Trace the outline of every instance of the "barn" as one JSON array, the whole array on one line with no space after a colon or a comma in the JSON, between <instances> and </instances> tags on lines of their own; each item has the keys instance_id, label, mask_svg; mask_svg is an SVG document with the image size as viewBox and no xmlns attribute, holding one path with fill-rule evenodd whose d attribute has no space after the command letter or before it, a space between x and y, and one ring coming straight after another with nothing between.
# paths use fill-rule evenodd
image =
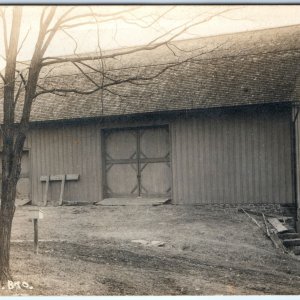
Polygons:
<instances>
[{"instance_id":1,"label":"barn","mask_svg":"<svg viewBox=\"0 0 300 300\"><path fill-rule=\"evenodd\" d=\"M18 186L18 198L29 198L33 205L57 205L61 202L83 202L94 203L106 198L148 198L159 197L170 198L173 204L242 206L247 205L278 207L296 207L300 193L299 189L300 121L298 116L300 40L300 26L291 26L174 42L168 46L118 57L104 62L109 74L119 76L136 73L143 74L153 74L167 65L174 64L164 72L147 83L135 84L125 83L112 87L110 91L100 91L90 95L70 94L64 97L56 94L45 94L36 98L32 110L30 130L23 156L21 177ZM70 87L86 87L90 84L85 76L67 64L62 63L54 70L49 71L42 81L49 86L60 84ZM197 53L192 60L185 58L191 53Z\"/></svg>"}]
</instances>

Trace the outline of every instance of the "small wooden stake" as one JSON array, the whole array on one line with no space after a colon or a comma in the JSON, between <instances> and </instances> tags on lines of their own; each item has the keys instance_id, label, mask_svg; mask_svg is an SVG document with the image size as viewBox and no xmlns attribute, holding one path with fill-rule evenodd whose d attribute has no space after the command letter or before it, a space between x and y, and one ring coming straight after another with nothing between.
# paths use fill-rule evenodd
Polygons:
<instances>
[{"instance_id":1,"label":"small wooden stake","mask_svg":"<svg viewBox=\"0 0 300 300\"><path fill-rule=\"evenodd\" d=\"M261 228L260 224L252 217L243 209L240 210L243 211L256 225L260 228Z\"/></svg>"},{"instance_id":2,"label":"small wooden stake","mask_svg":"<svg viewBox=\"0 0 300 300\"><path fill-rule=\"evenodd\" d=\"M34 250L35 254L38 254L38 219L34 218L36 219L33 219L34 225Z\"/></svg>"}]
</instances>

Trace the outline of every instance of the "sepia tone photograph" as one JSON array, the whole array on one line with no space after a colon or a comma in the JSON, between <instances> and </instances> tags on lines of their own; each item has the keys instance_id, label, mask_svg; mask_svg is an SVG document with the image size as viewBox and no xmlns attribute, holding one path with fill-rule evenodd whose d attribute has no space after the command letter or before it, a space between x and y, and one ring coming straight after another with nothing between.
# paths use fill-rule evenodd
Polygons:
<instances>
[{"instance_id":1,"label":"sepia tone photograph","mask_svg":"<svg viewBox=\"0 0 300 300\"><path fill-rule=\"evenodd\" d=\"M0 202L0 296L43 296L197 295L300 295L300 5L74 5L0 5Z\"/></svg>"}]
</instances>

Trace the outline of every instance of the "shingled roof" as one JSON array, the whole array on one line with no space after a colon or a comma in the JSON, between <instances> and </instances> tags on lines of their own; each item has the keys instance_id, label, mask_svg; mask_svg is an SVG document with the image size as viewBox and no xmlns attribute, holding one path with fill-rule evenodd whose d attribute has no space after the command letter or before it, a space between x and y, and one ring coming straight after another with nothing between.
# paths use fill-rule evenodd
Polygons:
<instances>
[{"instance_id":1,"label":"shingled roof","mask_svg":"<svg viewBox=\"0 0 300 300\"><path fill-rule=\"evenodd\" d=\"M293 26L196 39L175 42L168 47L163 46L150 51L142 51L129 55L116 57L105 61L105 66L108 76L115 79L126 78L135 74L148 77L159 73L167 66L171 67L152 80L135 84L128 82L110 87L110 91L99 91L89 95L82 95L70 93L65 96L46 94L37 97L32 108L31 121L39 121L60 120L157 112L208 108L283 102L291 102L296 97L294 93L300 68L300 26ZM92 88L93 84L71 64L63 63L53 70L49 68L43 71L41 82L47 87ZM86 68L90 75L95 81L99 80L99 75ZM94 61L89 63L95 68L99 62Z\"/></svg>"}]
</instances>

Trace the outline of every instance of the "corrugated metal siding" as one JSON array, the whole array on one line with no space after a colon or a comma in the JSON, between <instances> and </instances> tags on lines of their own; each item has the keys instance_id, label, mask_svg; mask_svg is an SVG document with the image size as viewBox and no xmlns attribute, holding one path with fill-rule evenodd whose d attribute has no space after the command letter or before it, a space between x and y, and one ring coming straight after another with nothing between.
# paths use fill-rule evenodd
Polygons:
<instances>
[{"instance_id":1,"label":"corrugated metal siding","mask_svg":"<svg viewBox=\"0 0 300 300\"><path fill-rule=\"evenodd\" d=\"M188 118L182 117L171 123L172 145L173 193L173 203L192 204L226 203L231 204L266 203L293 203L292 190L291 146L290 133L290 111L283 112L230 113L218 115L201 115Z\"/></svg>"},{"instance_id":2,"label":"corrugated metal siding","mask_svg":"<svg viewBox=\"0 0 300 300\"><path fill-rule=\"evenodd\" d=\"M79 174L80 178L78 182L74 181L69 181L65 183L64 201L84 201L91 202L100 200L102 196L101 173L101 140L100 129L98 125L78 125L76 126L64 126L53 128L36 128L31 130L28 138L27 145L30 149L31 155L32 199L34 204L41 204L45 187L45 183L41 183L39 179L41 175L70 174ZM48 198L50 203L54 203L58 201L60 190L60 182L51 182L48 193Z\"/></svg>"}]
</instances>

